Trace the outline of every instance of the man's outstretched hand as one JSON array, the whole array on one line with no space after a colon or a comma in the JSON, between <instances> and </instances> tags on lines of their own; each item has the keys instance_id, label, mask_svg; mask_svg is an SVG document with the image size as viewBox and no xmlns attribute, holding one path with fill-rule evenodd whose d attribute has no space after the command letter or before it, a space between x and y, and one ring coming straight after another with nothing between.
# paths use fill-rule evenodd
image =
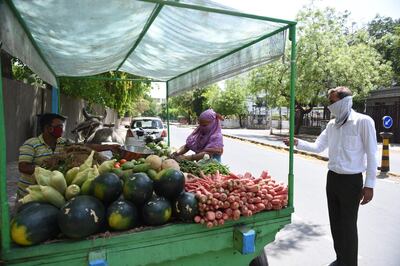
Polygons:
<instances>
[{"instance_id":1,"label":"man's outstretched hand","mask_svg":"<svg viewBox=\"0 0 400 266\"><path fill-rule=\"evenodd\" d=\"M289 146L290 142L290 139L288 138L284 138L286 139L283 139L284 144L287 146ZM298 139L295 138L294 141L294 145L297 146L298 144Z\"/></svg>"}]
</instances>

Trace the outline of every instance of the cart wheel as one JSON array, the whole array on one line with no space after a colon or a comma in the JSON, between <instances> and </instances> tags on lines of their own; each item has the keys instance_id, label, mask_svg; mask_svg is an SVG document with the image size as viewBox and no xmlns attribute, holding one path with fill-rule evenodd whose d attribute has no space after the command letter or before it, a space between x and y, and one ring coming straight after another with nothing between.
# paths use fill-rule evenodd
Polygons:
<instances>
[{"instance_id":1,"label":"cart wheel","mask_svg":"<svg viewBox=\"0 0 400 266\"><path fill-rule=\"evenodd\" d=\"M264 251L260 254L260 255L256 257L250 262L249 266L266 266L270 265L268 263L267 256Z\"/></svg>"}]
</instances>

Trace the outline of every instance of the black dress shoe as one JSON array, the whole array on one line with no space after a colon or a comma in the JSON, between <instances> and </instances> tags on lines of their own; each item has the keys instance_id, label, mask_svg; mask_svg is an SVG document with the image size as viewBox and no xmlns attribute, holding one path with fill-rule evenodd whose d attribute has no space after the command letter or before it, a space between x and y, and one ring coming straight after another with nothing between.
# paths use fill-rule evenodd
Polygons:
<instances>
[{"instance_id":1,"label":"black dress shoe","mask_svg":"<svg viewBox=\"0 0 400 266\"><path fill-rule=\"evenodd\" d=\"M338 264L337 260L336 260L332 262L327 266L339 266L339 262Z\"/></svg>"}]
</instances>

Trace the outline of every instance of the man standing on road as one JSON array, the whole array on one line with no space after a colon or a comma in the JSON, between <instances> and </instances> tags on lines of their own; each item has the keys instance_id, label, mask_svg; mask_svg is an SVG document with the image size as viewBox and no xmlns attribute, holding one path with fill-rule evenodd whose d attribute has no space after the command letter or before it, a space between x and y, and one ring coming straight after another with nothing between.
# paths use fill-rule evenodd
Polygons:
<instances>
[{"instance_id":1,"label":"man standing on road","mask_svg":"<svg viewBox=\"0 0 400 266\"><path fill-rule=\"evenodd\" d=\"M337 258L331 265L357 266L358 246L357 221L360 200L362 205L366 204L372 200L377 171L377 143L374 122L369 116L358 113L352 109L352 92L346 87L338 87L328 91L328 97L330 104L328 108L335 117L328 123L326 128L313 144L299 139L294 139L294 145L299 149L312 152L321 152L329 148L329 158L326 190L331 231ZM366 170L366 175L364 185L362 174ZM285 138L284 143L289 146L289 140Z\"/></svg>"}]
</instances>

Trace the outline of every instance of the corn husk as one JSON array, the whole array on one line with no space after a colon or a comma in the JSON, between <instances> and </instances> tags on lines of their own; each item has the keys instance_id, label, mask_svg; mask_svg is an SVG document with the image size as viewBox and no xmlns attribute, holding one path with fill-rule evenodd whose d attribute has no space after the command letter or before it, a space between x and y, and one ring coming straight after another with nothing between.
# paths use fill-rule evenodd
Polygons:
<instances>
[{"instance_id":1,"label":"corn husk","mask_svg":"<svg viewBox=\"0 0 400 266\"><path fill-rule=\"evenodd\" d=\"M60 172L56 170L54 171L52 171L52 177L51 175L50 185L63 195L64 194L67 187L67 184L64 175Z\"/></svg>"},{"instance_id":2,"label":"corn husk","mask_svg":"<svg viewBox=\"0 0 400 266\"><path fill-rule=\"evenodd\" d=\"M84 182L89 179L95 178L99 174L97 168L98 167L93 167L95 168L90 168L86 169L83 171L78 173L76 177L73 181L72 184L76 184L80 186L81 187Z\"/></svg>"},{"instance_id":3,"label":"corn husk","mask_svg":"<svg viewBox=\"0 0 400 266\"><path fill-rule=\"evenodd\" d=\"M93 157L95 152L93 151L92 150L90 154L83 164L79 167L79 171L81 172L87 169L92 168L93 161Z\"/></svg>"},{"instance_id":4,"label":"corn husk","mask_svg":"<svg viewBox=\"0 0 400 266\"><path fill-rule=\"evenodd\" d=\"M75 178L78 173L80 168L78 167L74 167L70 169L69 169L66 174L65 177L66 181L68 185L72 184L72 182Z\"/></svg>"},{"instance_id":5,"label":"corn husk","mask_svg":"<svg viewBox=\"0 0 400 266\"><path fill-rule=\"evenodd\" d=\"M46 202L48 202L57 207L60 208L66 203L63 195L54 188L50 186L40 186L40 188L42 192Z\"/></svg>"},{"instance_id":6,"label":"corn husk","mask_svg":"<svg viewBox=\"0 0 400 266\"><path fill-rule=\"evenodd\" d=\"M69 186L66 189L65 194L65 198L68 200L69 200L74 197L78 195L79 195L81 190L79 186L75 184L73 184Z\"/></svg>"},{"instance_id":7,"label":"corn husk","mask_svg":"<svg viewBox=\"0 0 400 266\"><path fill-rule=\"evenodd\" d=\"M44 195L43 194L41 190L39 185L32 185L27 187L28 194L23 197L24 198L19 199L19 202L23 204L34 201L45 201Z\"/></svg>"},{"instance_id":8,"label":"corn husk","mask_svg":"<svg viewBox=\"0 0 400 266\"><path fill-rule=\"evenodd\" d=\"M37 184L44 186L46 186L50 185L51 175L52 177L52 171L45 169L41 167L35 167L34 174L35 179Z\"/></svg>"}]
</instances>

